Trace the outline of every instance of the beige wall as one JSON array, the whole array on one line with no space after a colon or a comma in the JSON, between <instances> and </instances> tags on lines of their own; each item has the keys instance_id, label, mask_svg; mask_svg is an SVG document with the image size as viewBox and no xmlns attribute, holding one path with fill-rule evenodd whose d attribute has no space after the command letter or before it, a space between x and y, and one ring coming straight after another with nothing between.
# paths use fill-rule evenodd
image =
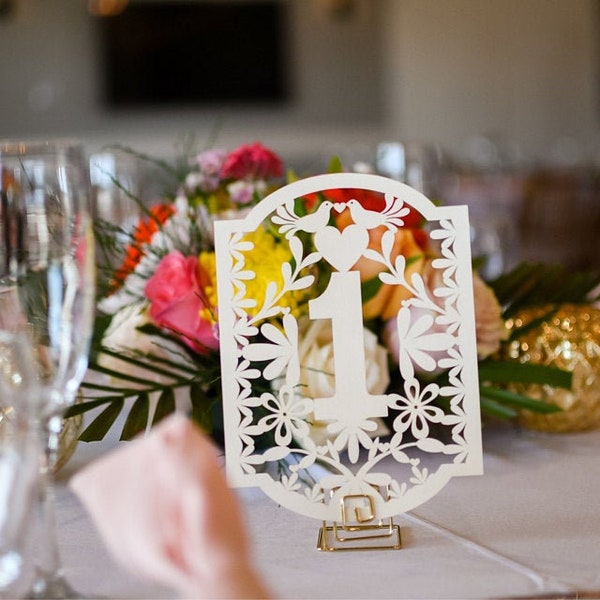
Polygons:
<instances>
[{"instance_id":1,"label":"beige wall","mask_svg":"<svg viewBox=\"0 0 600 600\"><path fill-rule=\"evenodd\" d=\"M309 146L322 146L324 129L332 133L328 138L334 140L351 129L359 139L363 131L370 131L382 120L382 109L380 45L377 41L379 1L359 0L351 19L337 18L329 13L318 0L281 0L289 5L290 32L288 39L294 99L283 107L246 107L239 109L224 106L186 107L175 110L122 110L110 112L101 102L101 84L99 76L95 23L87 13L87 0L15 0L14 13L0 22L0 137L73 134L104 142L133 140L157 148L190 130L208 136L217 123L222 123L224 138L262 137L287 147L301 145L304 138ZM201 73L190 73L191 77L202 77ZM235 43L234 39L222 43Z\"/></svg>"},{"instance_id":2,"label":"beige wall","mask_svg":"<svg viewBox=\"0 0 600 600\"><path fill-rule=\"evenodd\" d=\"M571 138L577 142L582 154L595 154L599 138L599 115L598 88L600 81L600 63L598 52L599 3L595 0L387 0L386 56L387 60L387 115L391 128L400 136L442 141L446 146L463 151L471 137L480 134L502 136L517 143L526 157L549 157L558 139Z\"/></svg>"},{"instance_id":3,"label":"beige wall","mask_svg":"<svg viewBox=\"0 0 600 600\"><path fill-rule=\"evenodd\" d=\"M367 153L379 139L413 139L439 143L453 153L464 157L474 136L491 133L512 141L525 159L549 159L558 140L570 137L586 160L597 155L599 105L598 0L357 0L356 9L347 20L326 14L323 0L289 0L293 26L290 39L296 101L279 110L263 109L226 110L222 107L164 112L110 114L99 104L94 33L86 13L86 0L16 0L15 15L0 22L0 136L79 135L92 144L120 141L169 152L172 140L188 130L207 135L219 118L223 117L223 142L260 138L289 154L325 154L343 147Z\"/></svg>"}]
</instances>

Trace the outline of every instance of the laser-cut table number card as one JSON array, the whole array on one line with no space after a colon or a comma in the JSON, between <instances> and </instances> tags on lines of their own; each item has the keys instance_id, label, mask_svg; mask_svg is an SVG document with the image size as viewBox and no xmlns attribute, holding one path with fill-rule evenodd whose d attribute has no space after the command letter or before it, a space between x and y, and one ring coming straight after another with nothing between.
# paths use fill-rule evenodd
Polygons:
<instances>
[{"instance_id":1,"label":"laser-cut table number card","mask_svg":"<svg viewBox=\"0 0 600 600\"><path fill-rule=\"evenodd\" d=\"M482 449L468 212L466 206L437 207L421 193L397 181L374 175L343 173L312 177L286 185L265 198L242 219L216 222L215 231L227 475L232 486L258 486L272 499L288 509L322 521L317 547L322 550L395 549L401 547L400 530L392 517L416 507L435 495L452 477L482 474ZM388 369L377 370L366 356L383 349L363 314L368 302L383 288L402 299L384 328L394 340L398 364L388 387ZM413 265L423 254L407 258L401 250L409 223L417 214L431 243L436 245L436 257L429 263L427 276ZM315 387L306 381L316 379L326 384ZM431 375L444 373L443 383ZM378 201L365 203L365 195Z\"/></svg>"}]
</instances>

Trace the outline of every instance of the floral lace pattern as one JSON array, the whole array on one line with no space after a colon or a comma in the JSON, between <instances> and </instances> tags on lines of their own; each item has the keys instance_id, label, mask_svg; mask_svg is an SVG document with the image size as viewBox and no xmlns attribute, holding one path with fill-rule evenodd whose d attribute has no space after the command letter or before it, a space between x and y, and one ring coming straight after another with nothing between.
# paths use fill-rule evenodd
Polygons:
<instances>
[{"instance_id":1,"label":"floral lace pattern","mask_svg":"<svg viewBox=\"0 0 600 600\"><path fill-rule=\"evenodd\" d=\"M315 177L289 184L268 196L242 220L216 222L215 230L227 467L233 485L259 485L268 495L288 508L316 518L339 519L339 500L347 495L367 493L374 498L377 516L384 517L407 511L432 497L454 475L480 474L482 467L476 345L467 212L463 207L437 207L418 192L402 184L378 176L359 174L338 174ZM358 271L352 268L360 258L384 265L378 276L384 284L403 287L408 293L396 315L399 364L396 381L383 393L367 384L361 286ZM427 219L430 238L439 244L439 254L431 266L440 273L442 285L430 291L419 272L410 272L405 256L391 253L397 232L411 208ZM333 345L333 396L311 397L302 383L303 368L298 345L313 322L329 320ZM292 258L281 264L281 278L267 283L261 298L249 296L247 283L257 276L248 266L253 247L246 235L260 227L277 229ZM361 188L383 193L386 205L381 211L369 210L356 201L317 203L312 212L298 211L297 198L331 188ZM285 297L312 291L307 314L296 314ZM369 247L369 230L383 226L385 230L378 248ZM342 230L330 225L333 216L349 211L348 225ZM421 374L446 369L445 381L428 382ZM326 435L317 437L312 426L320 422ZM389 475L390 460L403 466ZM379 434L379 422L386 422L386 432ZM265 436L272 442L264 448Z\"/></svg>"}]
</instances>

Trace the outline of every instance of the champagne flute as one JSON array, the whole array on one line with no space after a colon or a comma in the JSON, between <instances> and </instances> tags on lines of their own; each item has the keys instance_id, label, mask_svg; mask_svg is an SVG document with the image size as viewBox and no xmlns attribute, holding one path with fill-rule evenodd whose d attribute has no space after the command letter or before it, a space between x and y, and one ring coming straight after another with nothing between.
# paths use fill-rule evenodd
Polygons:
<instances>
[{"instance_id":1,"label":"champagne flute","mask_svg":"<svg viewBox=\"0 0 600 600\"><path fill-rule=\"evenodd\" d=\"M29 536L27 524L30 518L39 467L38 441L32 417L39 395L30 344L23 334L0 331L0 598L20 598L27 588L28 580L31 574L27 558Z\"/></svg>"},{"instance_id":2,"label":"champagne flute","mask_svg":"<svg viewBox=\"0 0 600 600\"><path fill-rule=\"evenodd\" d=\"M0 328L27 330L37 368L40 392L37 415L43 450L39 481L39 534L34 581L28 597L47 598L80 598L80 594L71 589L62 574L57 545L50 474L57 455L59 436L65 409L73 403L87 367L89 345L93 326L95 282L94 245L89 206L90 186L81 146L75 141L58 140L49 142L0 142L0 203L1 242L0 247L0 300L4 314L11 316L1 318Z\"/></svg>"}]
</instances>

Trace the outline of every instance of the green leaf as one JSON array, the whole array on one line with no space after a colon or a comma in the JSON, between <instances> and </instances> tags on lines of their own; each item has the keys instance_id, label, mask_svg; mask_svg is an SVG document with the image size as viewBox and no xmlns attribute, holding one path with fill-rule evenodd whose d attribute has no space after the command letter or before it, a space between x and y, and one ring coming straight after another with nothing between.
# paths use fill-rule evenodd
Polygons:
<instances>
[{"instance_id":1,"label":"green leaf","mask_svg":"<svg viewBox=\"0 0 600 600\"><path fill-rule=\"evenodd\" d=\"M109 392L109 393L118 392L120 396L127 397L136 395L139 391L139 387L134 388L122 387L115 387L115 385L105 384L99 384L94 382L84 381L79 385L81 389L98 391ZM92 397L85 396L85 397L92 398Z\"/></svg>"},{"instance_id":2,"label":"green leaf","mask_svg":"<svg viewBox=\"0 0 600 600\"><path fill-rule=\"evenodd\" d=\"M122 371L116 371L107 367L103 367L99 365L95 362L89 364L91 369L99 373L102 373L121 380L136 383L142 385L148 385L149 383L147 378L140 377L131 375L126 373ZM152 367L148 366L150 371L152 371Z\"/></svg>"},{"instance_id":3,"label":"green leaf","mask_svg":"<svg viewBox=\"0 0 600 600\"><path fill-rule=\"evenodd\" d=\"M337 156L332 156L328 164L327 173L340 173L344 171L344 168L341 159Z\"/></svg>"},{"instance_id":4,"label":"green leaf","mask_svg":"<svg viewBox=\"0 0 600 600\"><path fill-rule=\"evenodd\" d=\"M158 167L173 175L178 174L171 164L165 160L143 153L132 148L121 144L111 144L104 147L108 150L116 150L132 156L142 161L145 161Z\"/></svg>"},{"instance_id":5,"label":"green leaf","mask_svg":"<svg viewBox=\"0 0 600 600\"><path fill-rule=\"evenodd\" d=\"M175 398L173 388L166 388L161 393L159 397L153 417L152 426L154 426L167 416L175 411Z\"/></svg>"},{"instance_id":6,"label":"green leaf","mask_svg":"<svg viewBox=\"0 0 600 600\"><path fill-rule=\"evenodd\" d=\"M146 360L142 357L136 357L128 353L121 352L117 352L103 346L99 351L99 353L116 358L127 363L131 364L155 373L169 377L176 381L182 381L182 376L178 373L158 367L153 360L151 355L145 356Z\"/></svg>"},{"instance_id":7,"label":"green leaf","mask_svg":"<svg viewBox=\"0 0 600 600\"><path fill-rule=\"evenodd\" d=\"M99 441L103 439L119 415L123 407L124 403L123 399L111 401L108 407L101 412L88 426L82 433L79 439L86 442Z\"/></svg>"},{"instance_id":8,"label":"green leaf","mask_svg":"<svg viewBox=\"0 0 600 600\"><path fill-rule=\"evenodd\" d=\"M39 340L43 345L49 345L50 334L49 331L49 320L47 308L48 296L48 282L51 276L51 266L45 269L35 270L28 269L19 276L19 282L17 288L20 301L28 326L32 328L35 338Z\"/></svg>"},{"instance_id":9,"label":"green leaf","mask_svg":"<svg viewBox=\"0 0 600 600\"><path fill-rule=\"evenodd\" d=\"M210 398L207 394L203 385L199 382L195 382L190 385L190 400L192 408L192 419L207 433L212 433L213 424L212 419L212 408L215 400Z\"/></svg>"},{"instance_id":10,"label":"green leaf","mask_svg":"<svg viewBox=\"0 0 600 600\"><path fill-rule=\"evenodd\" d=\"M376 295L381 288L383 283L378 276L375 277L361 283L362 302L365 303Z\"/></svg>"},{"instance_id":11,"label":"green leaf","mask_svg":"<svg viewBox=\"0 0 600 600\"><path fill-rule=\"evenodd\" d=\"M511 419L517 416L517 411L512 408L487 397L481 396L480 400L481 412L491 416L503 419Z\"/></svg>"},{"instance_id":12,"label":"green leaf","mask_svg":"<svg viewBox=\"0 0 600 600\"><path fill-rule=\"evenodd\" d=\"M477 256L472 258L472 266L473 270L478 271L482 269L485 265L487 262L487 257L483 256Z\"/></svg>"},{"instance_id":13,"label":"green leaf","mask_svg":"<svg viewBox=\"0 0 600 600\"><path fill-rule=\"evenodd\" d=\"M548 414L562 411L561 408L555 405L506 390L485 386L480 386L480 395L488 400L491 400L520 409L524 409L539 413Z\"/></svg>"},{"instance_id":14,"label":"green leaf","mask_svg":"<svg viewBox=\"0 0 600 600\"><path fill-rule=\"evenodd\" d=\"M154 364L152 365L161 364L170 368L179 370L189 375L196 375L198 371L198 365L195 366L187 362L188 357L176 352L174 356L181 359L178 361L151 353L145 353L138 355L142 358ZM213 353L216 357L215 364L219 364L220 360L217 353ZM181 379L181 375L172 375ZM154 370L154 365L151 369Z\"/></svg>"},{"instance_id":15,"label":"green leaf","mask_svg":"<svg viewBox=\"0 0 600 600\"><path fill-rule=\"evenodd\" d=\"M424 259L424 255L420 253L419 254L415 254L411 256L406 258L406 265L407 267L419 261Z\"/></svg>"},{"instance_id":16,"label":"green leaf","mask_svg":"<svg viewBox=\"0 0 600 600\"><path fill-rule=\"evenodd\" d=\"M113 315L106 314L99 312L95 315L94 324L92 350L90 351L90 355L93 355L96 348L100 346L106 331L110 325L112 321Z\"/></svg>"},{"instance_id":17,"label":"green leaf","mask_svg":"<svg viewBox=\"0 0 600 600\"><path fill-rule=\"evenodd\" d=\"M503 308L504 317L507 318L523 308L536 305L574 303L589 303L599 296L597 291L594 295L593 291L600 283L600 271L594 270L579 272L574 272L561 265L523 262L510 271L502 275L489 283L500 303Z\"/></svg>"},{"instance_id":18,"label":"green leaf","mask_svg":"<svg viewBox=\"0 0 600 600\"><path fill-rule=\"evenodd\" d=\"M573 374L571 372L551 366L527 363L522 363L515 361L503 361L487 360L479 363L479 379L481 382L500 383L517 383L544 384L571 390Z\"/></svg>"},{"instance_id":19,"label":"green leaf","mask_svg":"<svg viewBox=\"0 0 600 600\"><path fill-rule=\"evenodd\" d=\"M114 396L108 397L108 396L102 398L83 402L79 402L69 407L65 412L65 417L67 418L83 414L99 406L110 403L121 399L121 396Z\"/></svg>"},{"instance_id":20,"label":"green leaf","mask_svg":"<svg viewBox=\"0 0 600 600\"><path fill-rule=\"evenodd\" d=\"M146 429L148 423L149 411L149 397L147 393L141 392L133 404L129 412L120 437L120 440L130 440Z\"/></svg>"}]
</instances>

